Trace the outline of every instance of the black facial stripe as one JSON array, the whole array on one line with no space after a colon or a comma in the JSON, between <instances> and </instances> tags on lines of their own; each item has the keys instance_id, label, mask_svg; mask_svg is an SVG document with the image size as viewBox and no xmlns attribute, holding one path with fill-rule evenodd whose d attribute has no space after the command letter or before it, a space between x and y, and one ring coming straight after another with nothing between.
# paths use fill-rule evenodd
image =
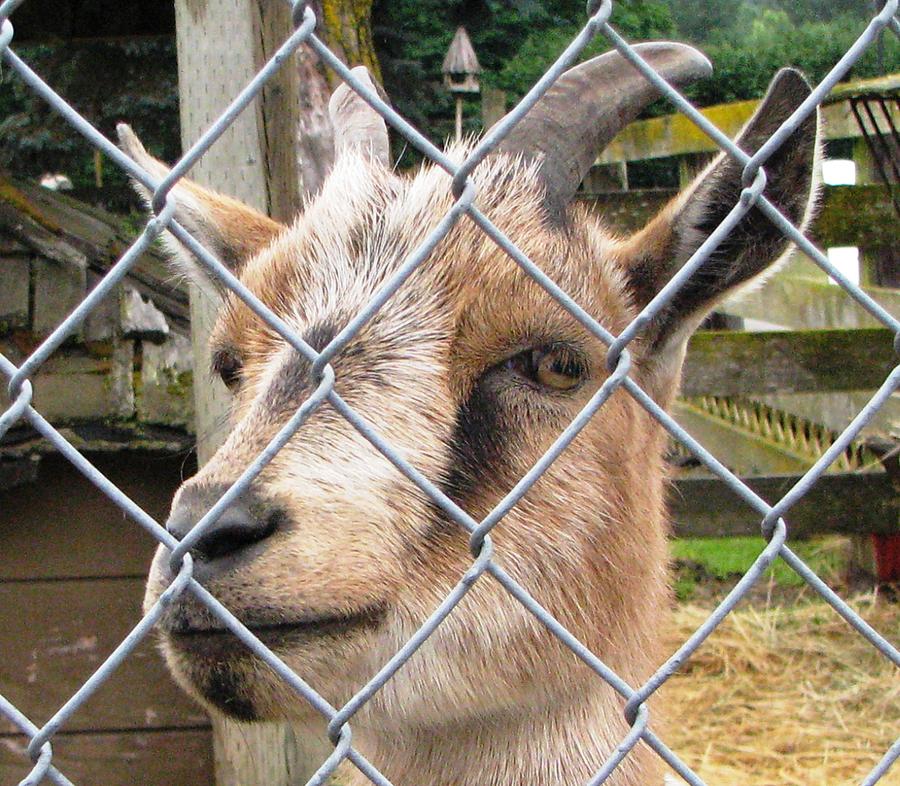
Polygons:
<instances>
[{"instance_id":1,"label":"black facial stripe","mask_svg":"<svg viewBox=\"0 0 900 786\"><path fill-rule=\"evenodd\" d=\"M391 345L389 337L383 339L370 333L367 337L353 339L335 355L331 362L334 368L339 388L348 401L354 401L354 392L367 390L374 387L387 388L391 386L391 370L404 360L405 349L396 345ZM315 384L310 378L311 363L297 352L292 352L277 370L265 394L265 408L275 416L294 411L311 392ZM305 332L304 340L316 350L321 351L332 341L339 331L335 324L329 322L316 325Z\"/></svg>"},{"instance_id":2,"label":"black facial stripe","mask_svg":"<svg viewBox=\"0 0 900 786\"><path fill-rule=\"evenodd\" d=\"M339 331L337 326L331 322L322 322L308 329L302 338L316 351L321 351L332 341Z\"/></svg>"},{"instance_id":3,"label":"black facial stripe","mask_svg":"<svg viewBox=\"0 0 900 786\"><path fill-rule=\"evenodd\" d=\"M251 700L243 694L241 682L228 664L220 663L214 668L204 674L198 686L205 698L225 713L238 720L246 722L257 720L258 714Z\"/></svg>"},{"instance_id":4,"label":"black facial stripe","mask_svg":"<svg viewBox=\"0 0 900 786\"><path fill-rule=\"evenodd\" d=\"M467 399L458 409L447 453L447 461L437 485L453 502L465 509L480 489L488 485L497 486L508 449L509 435L502 422L503 413L488 375L481 379ZM429 547L440 548L447 538L458 539L466 535L437 504L429 501L430 517L421 535Z\"/></svg>"},{"instance_id":5,"label":"black facial stripe","mask_svg":"<svg viewBox=\"0 0 900 786\"><path fill-rule=\"evenodd\" d=\"M442 487L451 499L459 503L471 495L486 479L486 475L493 474L503 460L509 442L507 430L503 428L501 406L491 386L489 376L484 376L475 387L467 399L458 409L451 443L450 461Z\"/></svg>"}]
</instances>

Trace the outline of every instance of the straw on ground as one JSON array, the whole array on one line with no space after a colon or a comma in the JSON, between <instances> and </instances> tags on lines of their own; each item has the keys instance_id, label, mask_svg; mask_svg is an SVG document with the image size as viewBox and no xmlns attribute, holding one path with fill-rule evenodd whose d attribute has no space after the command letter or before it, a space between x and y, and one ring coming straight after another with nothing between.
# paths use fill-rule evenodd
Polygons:
<instances>
[{"instance_id":1,"label":"straw on ground","mask_svg":"<svg viewBox=\"0 0 900 786\"><path fill-rule=\"evenodd\" d=\"M735 611L678 675L663 688L675 713L666 735L675 749L707 783L719 786L843 786L858 785L900 734L900 673L822 601L802 601L785 607L744 607ZM900 640L900 604L872 595L857 597L852 604L871 624L891 641ZM694 631L709 614L709 608L689 604L679 606L670 641L672 649ZM880 782L883 786L900 786L900 765L896 765Z\"/></svg>"}]
</instances>

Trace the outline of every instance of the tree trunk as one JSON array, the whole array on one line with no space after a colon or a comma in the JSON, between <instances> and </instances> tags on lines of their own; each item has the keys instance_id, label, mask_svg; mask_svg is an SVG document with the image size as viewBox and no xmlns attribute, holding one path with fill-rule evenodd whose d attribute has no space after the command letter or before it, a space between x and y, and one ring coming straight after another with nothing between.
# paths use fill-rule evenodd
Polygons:
<instances>
[{"instance_id":1,"label":"tree trunk","mask_svg":"<svg viewBox=\"0 0 900 786\"><path fill-rule=\"evenodd\" d=\"M374 0L315 0L314 6L321 23L321 36L324 41L341 60L351 66L363 65L367 67L375 82L381 82L381 74L374 47L371 25L371 11ZM332 74L328 78L332 86L336 86L336 76Z\"/></svg>"}]
</instances>

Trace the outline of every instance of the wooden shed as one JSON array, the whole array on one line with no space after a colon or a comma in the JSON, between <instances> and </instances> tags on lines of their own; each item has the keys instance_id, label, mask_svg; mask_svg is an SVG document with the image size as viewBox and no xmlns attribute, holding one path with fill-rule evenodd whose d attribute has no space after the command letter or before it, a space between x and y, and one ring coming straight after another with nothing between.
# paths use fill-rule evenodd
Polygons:
<instances>
[{"instance_id":1,"label":"wooden shed","mask_svg":"<svg viewBox=\"0 0 900 786\"><path fill-rule=\"evenodd\" d=\"M0 692L39 726L46 722L96 669L140 619L143 584L156 543L26 424L20 421L0 442ZM34 378L34 406L107 477L159 522L165 519L174 489L194 470L190 350L187 294L174 284L160 254L149 251L74 336L47 361ZM157 786L200 786L213 783L211 737L207 716L174 686L151 639L139 648L53 738L54 764L75 783L123 786L149 782ZM125 250L134 234L113 216L47 190L0 180L0 352L15 363L21 362L76 305ZM18 783L30 770L25 738L8 722L0 719L0 783ZM0 408L9 405L3 393Z\"/></svg>"}]
</instances>

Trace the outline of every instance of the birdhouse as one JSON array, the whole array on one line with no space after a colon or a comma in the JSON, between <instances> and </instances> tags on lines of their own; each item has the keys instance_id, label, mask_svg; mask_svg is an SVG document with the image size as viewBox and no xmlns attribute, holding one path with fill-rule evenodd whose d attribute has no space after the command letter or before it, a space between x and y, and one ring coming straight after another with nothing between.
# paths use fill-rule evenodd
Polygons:
<instances>
[{"instance_id":1,"label":"birdhouse","mask_svg":"<svg viewBox=\"0 0 900 786\"><path fill-rule=\"evenodd\" d=\"M469 37L464 27L459 25L443 62L442 69L445 84L452 93L478 93L480 88L478 78L481 68Z\"/></svg>"}]
</instances>

